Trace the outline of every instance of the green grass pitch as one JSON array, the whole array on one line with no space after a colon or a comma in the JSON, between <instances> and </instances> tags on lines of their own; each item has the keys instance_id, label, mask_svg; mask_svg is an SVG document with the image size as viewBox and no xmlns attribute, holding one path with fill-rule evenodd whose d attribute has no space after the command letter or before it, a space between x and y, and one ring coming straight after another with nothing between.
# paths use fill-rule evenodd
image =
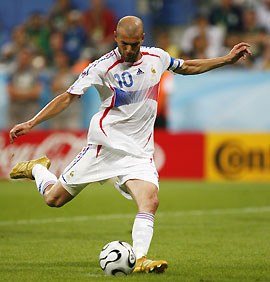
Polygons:
<instances>
[{"instance_id":1,"label":"green grass pitch","mask_svg":"<svg viewBox=\"0 0 270 282\"><path fill-rule=\"evenodd\" d=\"M122 240L131 243L131 230L136 210L135 204L121 196L111 184L91 184L67 205L58 209L47 207L36 189L34 182L28 181L0 181L0 281L101 281L182 281L187 282L226 281L245 282L256 281L270 281L270 184L225 184L192 182L162 181L160 187L160 206L156 216L154 237L149 252L149 257L165 259L169 264L168 270L163 274L135 274L125 277L105 277L98 263L99 252L106 243L115 240Z\"/></svg>"}]
</instances>

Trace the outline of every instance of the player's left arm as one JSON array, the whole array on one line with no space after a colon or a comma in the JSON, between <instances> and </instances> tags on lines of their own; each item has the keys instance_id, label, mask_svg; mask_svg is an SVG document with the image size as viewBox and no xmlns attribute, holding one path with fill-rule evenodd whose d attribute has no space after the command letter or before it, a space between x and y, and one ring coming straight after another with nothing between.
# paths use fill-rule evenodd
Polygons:
<instances>
[{"instance_id":1,"label":"player's left arm","mask_svg":"<svg viewBox=\"0 0 270 282\"><path fill-rule=\"evenodd\" d=\"M252 55L251 51L249 49L250 45L247 43L242 42L234 46L232 50L226 56L220 57L213 59L203 59L187 60L178 68L173 71L176 73L186 75L191 75L203 73L229 64L233 64L242 58L245 59L248 55Z\"/></svg>"}]
</instances>

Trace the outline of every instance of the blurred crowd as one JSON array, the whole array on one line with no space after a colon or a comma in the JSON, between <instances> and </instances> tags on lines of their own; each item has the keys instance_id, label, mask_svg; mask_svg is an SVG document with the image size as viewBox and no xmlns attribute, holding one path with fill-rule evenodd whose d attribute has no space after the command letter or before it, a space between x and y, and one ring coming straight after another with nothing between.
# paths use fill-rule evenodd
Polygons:
<instances>
[{"instance_id":1,"label":"blurred crowd","mask_svg":"<svg viewBox=\"0 0 270 282\"><path fill-rule=\"evenodd\" d=\"M75 9L70 0L57 0L47 16L37 12L33 12L25 22L14 28L11 40L1 46L0 55L0 62L9 72L8 90L9 98L9 128L15 124L26 120L35 115L40 108L40 98L42 94L44 83L49 85L49 92L52 98L66 91L69 86L74 82L76 78L89 63L104 54L115 46L113 32L116 28L117 20L114 12L107 8L102 0L95 0L89 1L92 8L84 12ZM57 129L60 128L73 129L80 128L81 118L79 101L75 101L70 107L51 121L50 126Z\"/></svg>"},{"instance_id":2,"label":"blurred crowd","mask_svg":"<svg viewBox=\"0 0 270 282\"><path fill-rule=\"evenodd\" d=\"M40 107L40 98L44 85L45 77L52 98L63 92L69 87L84 68L91 62L115 47L113 32L116 28L117 18L114 12L106 6L103 0L90 0L89 10L83 11L78 10L72 4L72 0L56 0L49 13L45 15L37 11L32 13L25 22L13 29L11 39L7 41L1 39L5 38L5 30L0 29L0 64L8 70L9 76L8 82L9 106L9 127L26 120L37 112ZM198 0L199 12L189 25L181 28L181 37L176 39L169 26L164 33L164 27L153 27L152 45L160 47L169 52L171 56L185 59L204 58L211 58L227 54L234 45L242 41L250 43L253 56L244 62L239 63L235 67L265 70L270 68L270 0L245 1L227 0L214 1L206 7L204 2ZM80 103L78 102L53 120L51 124L52 128L80 128Z\"/></svg>"},{"instance_id":3,"label":"blurred crowd","mask_svg":"<svg viewBox=\"0 0 270 282\"><path fill-rule=\"evenodd\" d=\"M184 31L177 44L173 43L168 32L157 32L157 37L156 44L169 52L173 56L185 59L208 58L212 58L225 55L231 50L234 45L242 41L247 42L251 45L251 50L253 54L247 61L237 64L236 67L264 70L265 69L270 69L270 0L241 1L227 0L218 0L209 6L209 1L207 7L202 6L190 25L184 27Z\"/></svg>"}]
</instances>

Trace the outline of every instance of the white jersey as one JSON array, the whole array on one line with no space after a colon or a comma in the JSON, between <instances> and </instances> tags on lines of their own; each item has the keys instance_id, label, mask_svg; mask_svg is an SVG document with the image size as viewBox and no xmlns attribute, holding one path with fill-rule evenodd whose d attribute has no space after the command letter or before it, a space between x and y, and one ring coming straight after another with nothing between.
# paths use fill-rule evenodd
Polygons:
<instances>
[{"instance_id":1,"label":"white jersey","mask_svg":"<svg viewBox=\"0 0 270 282\"><path fill-rule=\"evenodd\" d=\"M88 135L88 144L100 145L122 151L140 158L151 158L154 150L153 131L157 110L157 103L160 79L162 74L169 68L174 69L182 65L183 60L175 60L166 52L158 48L141 47L140 51L142 55L141 59L133 63L128 62L124 62L117 48L89 65L82 73L77 80L67 91L67 93L81 95L91 86L95 86L99 93L101 101L101 106L99 112L91 119Z\"/></svg>"}]
</instances>

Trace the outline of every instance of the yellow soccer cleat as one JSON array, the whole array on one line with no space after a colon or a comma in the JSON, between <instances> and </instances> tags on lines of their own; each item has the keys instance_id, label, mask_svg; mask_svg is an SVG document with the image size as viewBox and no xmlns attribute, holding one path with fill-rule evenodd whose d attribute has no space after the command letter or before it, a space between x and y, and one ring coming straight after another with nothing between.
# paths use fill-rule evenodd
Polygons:
<instances>
[{"instance_id":1,"label":"yellow soccer cleat","mask_svg":"<svg viewBox=\"0 0 270 282\"><path fill-rule=\"evenodd\" d=\"M135 270L134 268L134 272L143 272L150 273L148 272L163 273L168 268L168 264L166 261L162 260L156 260L158 261L148 259L148 258L144 256L137 260Z\"/></svg>"},{"instance_id":2,"label":"yellow soccer cleat","mask_svg":"<svg viewBox=\"0 0 270 282\"><path fill-rule=\"evenodd\" d=\"M11 171L10 174L10 178L15 179L24 178L28 178L34 180L32 173L33 166L37 164L41 164L42 165L48 169L50 167L51 163L51 161L45 156L42 157L38 159L18 163Z\"/></svg>"}]
</instances>

